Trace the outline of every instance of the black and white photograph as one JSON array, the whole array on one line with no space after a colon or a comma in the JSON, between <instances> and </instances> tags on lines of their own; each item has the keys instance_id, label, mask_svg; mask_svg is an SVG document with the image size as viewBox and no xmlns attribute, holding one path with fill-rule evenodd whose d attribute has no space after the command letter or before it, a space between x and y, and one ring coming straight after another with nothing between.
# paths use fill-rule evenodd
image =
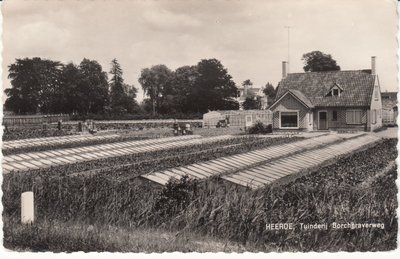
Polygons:
<instances>
[{"instance_id":1,"label":"black and white photograph","mask_svg":"<svg viewBox=\"0 0 400 259\"><path fill-rule=\"evenodd\" d=\"M49 253L97 252L128 253L133 255L171 253L228 253L289 253L302 254L309 252L377 252L394 253L398 252L398 189L397 185L398 129L398 3L394 0L77 0L6 0L1 2L2 159L1 166L2 254Z\"/></svg>"}]
</instances>

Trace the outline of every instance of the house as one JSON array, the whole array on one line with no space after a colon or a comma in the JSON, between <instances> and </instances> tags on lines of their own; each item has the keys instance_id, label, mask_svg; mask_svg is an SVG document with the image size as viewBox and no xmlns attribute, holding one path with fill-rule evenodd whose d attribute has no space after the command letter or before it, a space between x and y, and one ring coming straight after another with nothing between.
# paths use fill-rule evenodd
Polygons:
<instances>
[{"instance_id":1,"label":"house","mask_svg":"<svg viewBox=\"0 0 400 259\"><path fill-rule=\"evenodd\" d=\"M316 72L296 73L286 74L286 62L283 62L283 67L282 71L283 78L278 86L277 93L274 103L269 108L273 113L273 128L276 130L303 130L307 131L322 130L361 130L370 131L382 127L382 105L379 81L378 77L376 73L375 57L371 57L371 70L338 71Z\"/></svg>"},{"instance_id":2,"label":"house","mask_svg":"<svg viewBox=\"0 0 400 259\"><path fill-rule=\"evenodd\" d=\"M220 120L227 120L229 124L229 127L239 127L243 128L252 126L257 120L265 124L272 124L272 115L271 111L267 110L222 110L218 111L211 111L203 115L203 121L202 128L215 128Z\"/></svg>"},{"instance_id":3,"label":"house","mask_svg":"<svg viewBox=\"0 0 400 259\"><path fill-rule=\"evenodd\" d=\"M238 95L237 100L239 104L239 109L242 110L243 108L243 104L247 97L255 98L259 97L261 102L261 109L266 109L271 102L270 98L264 94L263 89L264 91L264 87L256 87L244 85L243 87L239 87L238 90Z\"/></svg>"},{"instance_id":4,"label":"house","mask_svg":"<svg viewBox=\"0 0 400 259\"><path fill-rule=\"evenodd\" d=\"M397 92L383 92L381 93L382 103L382 115L383 125L389 126L398 124L397 123L398 108L397 105Z\"/></svg>"}]
</instances>

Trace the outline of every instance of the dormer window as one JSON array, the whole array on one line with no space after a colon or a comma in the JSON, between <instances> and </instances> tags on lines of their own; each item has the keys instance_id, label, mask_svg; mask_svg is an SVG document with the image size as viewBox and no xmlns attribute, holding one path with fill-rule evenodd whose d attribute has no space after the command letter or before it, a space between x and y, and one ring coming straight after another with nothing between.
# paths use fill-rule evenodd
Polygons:
<instances>
[{"instance_id":1,"label":"dormer window","mask_svg":"<svg viewBox=\"0 0 400 259\"><path fill-rule=\"evenodd\" d=\"M333 96L340 97L340 96L343 91L343 90L340 86L339 87L336 83L335 86L332 87L329 91L326 96Z\"/></svg>"}]
</instances>

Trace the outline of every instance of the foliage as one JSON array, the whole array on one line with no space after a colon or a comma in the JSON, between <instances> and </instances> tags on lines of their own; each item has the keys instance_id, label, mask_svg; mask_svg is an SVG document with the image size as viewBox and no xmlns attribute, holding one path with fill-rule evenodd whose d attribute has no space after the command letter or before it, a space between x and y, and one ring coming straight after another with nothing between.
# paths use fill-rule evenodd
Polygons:
<instances>
[{"instance_id":1,"label":"foliage","mask_svg":"<svg viewBox=\"0 0 400 259\"><path fill-rule=\"evenodd\" d=\"M271 99L275 99L276 93L277 92L273 86L273 85L268 82L265 86L264 90L263 91L265 95L270 97Z\"/></svg>"},{"instance_id":2,"label":"foliage","mask_svg":"<svg viewBox=\"0 0 400 259\"><path fill-rule=\"evenodd\" d=\"M170 217L177 214L188 206L191 201L196 197L197 193L197 179L192 179L185 175L181 179L177 180L172 178L168 182L158 194L158 195L155 199L154 214L157 218L160 217L164 218L166 217Z\"/></svg>"},{"instance_id":3,"label":"foliage","mask_svg":"<svg viewBox=\"0 0 400 259\"><path fill-rule=\"evenodd\" d=\"M251 134L261 134L272 133L272 125L270 124L266 125L259 121L257 121L254 125L250 127L248 131L250 135Z\"/></svg>"},{"instance_id":4,"label":"foliage","mask_svg":"<svg viewBox=\"0 0 400 259\"><path fill-rule=\"evenodd\" d=\"M152 104L152 114L154 115L159 112L162 104L165 97L165 92L170 82L172 76L172 72L167 66L160 64L161 65L156 65L149 68L142 69L141 74L139 78L139 82L141 85L146 95L148 95Z\"/></svg>"},{"instance_id":5,"label":"foliage","mask_svg":"<svg viewBox=\"0 0 400 259\"><path fill-rule=\"evenodd\" d=\"M197 65L197 71L199 74L189 99L192 104L192 110L205 113L209 110L228 110L238 108L238 104L234 99L237 95L237 88L226 68L216 59L202 59Z\"/></svg>"},{"instance_id":6,"label":"foliage","mask_svg":"<svg viewBox=\"0 0 400 259\"><path fill-rule=\"evenodd\" d=\"M237 92L237 88L231 77L221 63L221 62L215 59L203 59L195 66L184 66L172 71L164 65L159 65L143 69L140 76L139 81L145 93L149 98L149 100L144 100L143 107L146 111L152 110L154 115L157 113L173 113L177 112L198 113L204 113L210 110L223 110L238 109L239 107L235 99Z\"/></svg>"},{"instance_id":7,"label":"foliage","mask_svg":"<svg viewBox=\"0 0 400 259\"><path fill-rule=\"evenodd\" d=\"M318 51L314 51L304 54L303 53L302 59L304 63L304 67L303 68L305 72L311 72L330 71L335 71L340 70L340 66L337 65L336 60L334 60L330 54L326 54L322 52Z\"/></svg>"},{"instance_id":8,"label":"foliage","mask_svg":"<svg viewBox=\"0 0 400 259\"><path fill-rule=\"evenodd\" d=\"M11 64L9 67L9 73L8 77L11 81L11 88L6 89L5 93L8 97L5 103L5 108L19 114L30 114L38 112L48 113L48 112L53 110L58 104L57 97L60 90L60 84L59 80L62 69L62 64L59 62L38 58L16 59L15 63Z\"/></svg>"},{"instance_id":9,"label":"foliage","mask_svg":"<svg viewBox=\"0 0 400 259\"><path fill-rule=\"evenodd\" d=\"M251 87L253 84L250 79L246 79L248 80L243 81L242 85L243 87L248 86L246 87Z\"/></svg>"},{"instance_id":10,"label":"foliage","mask_svg":"<svg viewBox=\"0 0 400 259\"><path fill-rule=\"evenodd\" d=\"M166 90L165 95L166 97L162 108L165 113L174 113L178 112L185 113L183 112L193 111L192 105L189 101L190 96L195 86L195 82L198 77L197 66L184 66L176 69L171 77L171 81Z\"/></svg>"},{"instance_id":11,"label":"foliage","mask_svg":"<svg viewBox=\"0 0 400 259\"><path fill-rule=\"evenodd\" d=\"M259 97L246 97L245 101L242 104L242 106L244 110L261 109L261 98Z\"/></svg>"},{"instance_id":12,"label":"foliage","mask_svg":"<svg viewBox=\"0 0 400 259\"><path fill-rule=\"evenodd\" d=\"M91 60L84 58L80 64L79 69L82 76L82 80L79 83L78 87L82 97L80 100L80 112L85 114L92 113L100 113L105 111L105 106L109 104L108 84L108 80L107 73L103 71L101 65L97 61Z\"/></svg>"},{"instance_id":13,"label":"foliage","mask_svg":"<svg viewBox=\"0 0 400 259\"><path fill-rule=\"evenodd\" d=\"M81 72L77 66L72 63L70 63L63 67L65 68L62 71L60 81L62 91L59 91L59 112L69 113L75 114L82 111L83 106L84 107L83 101L86 97L83 88L80 84L83 78Z\"/></svg>"},{"instance_id":14,"label":"foliage","mask_svg":"<svg viewBox=\"0 0 400 259\"><path fill-rule=\"evenodd\" d=\"M111 68L110 73L112 76L110 80L110 104L111 112L115 114L119 114L129 112L134 112L138 105L135 100L137 91L137 89L133 86L128 85L124 83L123 72L118 61L114 58L111 63Z\"/></svg>"}]
</instances>

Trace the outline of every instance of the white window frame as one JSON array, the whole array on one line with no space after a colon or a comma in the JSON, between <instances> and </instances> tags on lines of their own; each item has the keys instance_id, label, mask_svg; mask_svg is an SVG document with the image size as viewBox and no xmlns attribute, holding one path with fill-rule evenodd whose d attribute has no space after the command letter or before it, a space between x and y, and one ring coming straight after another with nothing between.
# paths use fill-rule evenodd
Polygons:
<instances>
[{"instance_id":1,"label":"white window frame","mask_svg":"<svg viewBox=\"0 0 400 259\"><path fill-rule=\"evenodd\" d=\"M363 111L360 109L347 109L345 112L345 121L347 125L361 125L363 124L362 119L362 115ZM360 121L359 123L353 122L355 123L348 123L347 116L348 112L354 112L352 113L359 112L360 112Z\"/></svg>"},{"instance_id":2,"label":"white window frame","mask_svg":"<svg viewBox=\"0 0 400 259\"><path fill-rule=\"evenodd\" d=\"M286 111L280 111L279 114L279 129L299 129L299 110L290 110ZM285 112L289 113L293 113L296 112L297 114L297 127L282 127L281 122L282 113L286 113Z\"/></svg>"}]
</instances>

